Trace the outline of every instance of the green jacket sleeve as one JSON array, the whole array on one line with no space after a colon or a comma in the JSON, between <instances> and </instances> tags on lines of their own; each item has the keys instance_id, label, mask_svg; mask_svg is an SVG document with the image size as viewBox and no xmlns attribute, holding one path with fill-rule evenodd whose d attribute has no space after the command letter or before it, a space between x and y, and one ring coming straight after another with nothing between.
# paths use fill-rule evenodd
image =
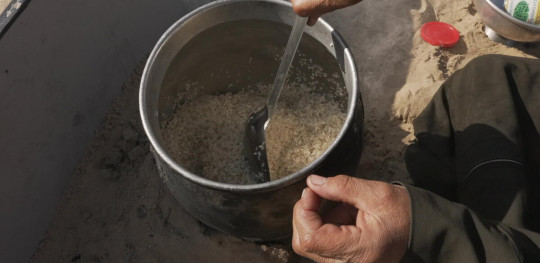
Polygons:
<instances>
[{"instance_id":1,"label":"green jacket sleeve","mask_svg":"<svg viewBox=\"0 0 540 263\"><path fill-rule=\"evenodd\" d=\"M468 208L458 203L454 203L426 190L406 185L411 199L411 231L408 255L404 258L415 259L412 261L436 262L540 262L540 234L524 229L511 228L500 223L481 218Z\"/></svg>"}]
</instances>

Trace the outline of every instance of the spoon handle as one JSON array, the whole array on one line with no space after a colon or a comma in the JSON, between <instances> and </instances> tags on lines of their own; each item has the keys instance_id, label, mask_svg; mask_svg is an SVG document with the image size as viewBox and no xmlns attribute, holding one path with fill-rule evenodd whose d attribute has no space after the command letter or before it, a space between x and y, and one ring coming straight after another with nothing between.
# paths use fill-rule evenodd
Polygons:
<instances>
[{"instance_id":1,"label":"spoon handle","mask_svg":"<svg viewBox=\"0 0 540 263\"><path fill-rule=\"evenodd\" d=\"M282 88L286 78L289 69L292 63L295 54L301 39L304 28L307 22L308 17L303 17L297 16L290 35L278 70L271 91L270 95L267 102L268 114L268 120L270 120L272 116L280 94Z\"/></svg>"}]
</instances>

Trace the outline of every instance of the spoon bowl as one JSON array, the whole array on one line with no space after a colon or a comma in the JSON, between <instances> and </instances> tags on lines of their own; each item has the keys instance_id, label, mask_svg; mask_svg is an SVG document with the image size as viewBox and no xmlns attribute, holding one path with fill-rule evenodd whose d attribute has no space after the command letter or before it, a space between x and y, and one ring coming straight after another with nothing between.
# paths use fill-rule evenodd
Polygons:
<instances>
[{"instance_id":1,"label":"spoon bowl","mask_svg":"<svg viewBox=\"0 0 540 263\"><path fill-rule=\"evenodd\" d=\"M268 122L268 108L264 106L264 108L252 114L246 122L244 133L244 154L249 164L252 171L256 171L255 176L255 182L260 183L270 181L269 169L266 150L265 129Z\"/></svg>"}]
</instances>

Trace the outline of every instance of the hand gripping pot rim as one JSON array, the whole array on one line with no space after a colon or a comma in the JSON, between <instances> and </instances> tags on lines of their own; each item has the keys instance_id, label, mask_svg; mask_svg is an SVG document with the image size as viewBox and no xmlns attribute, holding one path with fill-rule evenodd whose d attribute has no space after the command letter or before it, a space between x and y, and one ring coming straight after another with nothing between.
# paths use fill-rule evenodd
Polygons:
<instances>
[{"instance_id":1,"label":"hand gripping pot rim","mask_svg":"<svg viewBox=\"0 0 540 263\"><path fill-rule=\"evenodd\" d=\"M539 25L540 23L539 0L504 0L504 6L507 12L513 17L522 21L532 24Z\"/></svg>"}]
</instances>

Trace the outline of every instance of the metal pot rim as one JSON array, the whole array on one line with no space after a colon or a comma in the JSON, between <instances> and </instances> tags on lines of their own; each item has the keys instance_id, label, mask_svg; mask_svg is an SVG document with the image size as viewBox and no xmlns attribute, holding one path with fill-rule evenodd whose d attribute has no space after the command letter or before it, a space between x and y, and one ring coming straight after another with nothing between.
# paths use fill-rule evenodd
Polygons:
<instances>
[{"instance_id":1,"label":"metal pot rim","mask_svg":"<svg viewBox=\"0 0 540 263\"><path fill-rule=\"evenodd\" d=\"M352 86L353 84L351 95L349 99L350 103L347 109L347 114L345 122L336 139L328 148L324 153L308 166L292 174L280 179L260 184L250 184L246 185L222 183L206 179L191 172L181 166L168 155L166 151L157 140L155 134L149 122L150 114L147 110L146 94L147 88L148 76L150 69L153 65L157 55L161 48L172 35L178 27L193 17L202 12L222 5L239 2L253 2L253 0L218 0L220 1L211 2L192 11L178 20L171 26L170 26L160 38L152 51L145 66L141 79L139 97L139 109L141 116L143 127L153 148L164 161L167 165L190 181L199 185L220 191L240 193L267 192L290 185L307 177L309 172L315 170L330 153L336 148L338 144L343 138L348 128L353 124L354 110L357 106L357 99L359 95L357 75L356 67L354 63L353 57L348 47L339 34L323 19L319 19L317 23L320 23L323 27L334 35L335 33L334 41L338 41L343 50L344 62L349 64ZM290 2L279 0L256 0L259 2L266 2L293 8Z\"/></svg>"}]
</instances>

